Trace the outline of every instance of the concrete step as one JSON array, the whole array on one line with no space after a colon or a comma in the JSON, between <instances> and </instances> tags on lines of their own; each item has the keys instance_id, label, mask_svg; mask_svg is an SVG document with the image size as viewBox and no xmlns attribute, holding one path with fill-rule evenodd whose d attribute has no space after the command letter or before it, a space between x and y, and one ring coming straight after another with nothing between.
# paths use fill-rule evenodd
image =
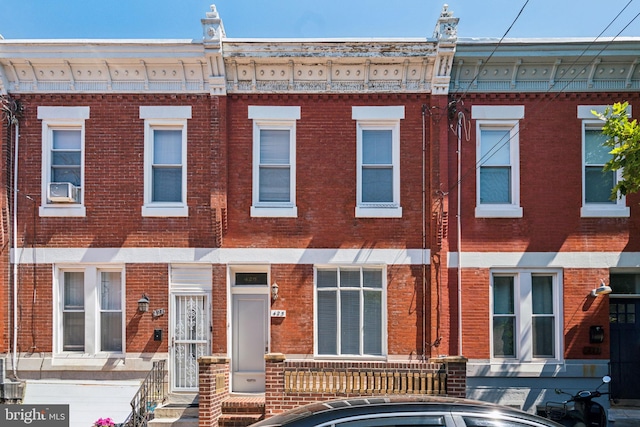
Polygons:
<instances>
[{"instance_id":1,"label":"concrete step","mask_svg":"<svg viewBox=\"0 0 640 427\"><path fill-rule=\"evenodd\" d=\"M149 421L147 424L148 427L198 427L199 419L190 417L188 418L155 418Z\"/></svg>"},{"instance_id":2,"label":"concrete step","mask_svg":"<svg viewBox=\"0 0 640 427\"><path fill-rule=\"evenodd\" d=\"M157 407L154 412L154 418L170 418L193 417L198 417L199 409L198 404L191 404L185 405L177 403L169 403Z\"/></svg>"}]
</instances>

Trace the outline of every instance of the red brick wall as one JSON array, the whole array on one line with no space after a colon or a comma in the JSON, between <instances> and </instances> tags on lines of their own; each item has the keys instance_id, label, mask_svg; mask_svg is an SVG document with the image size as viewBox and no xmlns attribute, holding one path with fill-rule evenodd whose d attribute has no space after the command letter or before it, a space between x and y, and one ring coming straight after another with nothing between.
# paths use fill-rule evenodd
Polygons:
<instances>
[{"instance_id":1,"label":"red brick wall","mask_svg":"<svg viewBox=\"0 0 640 427\"><path fill-rule=\"evenodd\" d=\"M229 144L229 185L228 208L229 231L225 239L225 246L251 247L368 248L421 248L421 231L422 107L430 98L417 95L377 95L363 96L341 95L267 95L261 96L229 96L227 112ZM352 105L405 106L405 119L400 121L401 157L401 203L403 210L403 218L355 218L356 192L356 123L352 118ZM297 196L298 218L250 218L252 198L252 120L248 119L249 105L301 106L301 119L296 123Z\"/></svg>"},{"instance_id":2,"label":"red brick wall","mask_svg":"<svg viewBox=\"0 0 640 427\"><path fill-rule=\"evenodd\" d=\"M126 305L125 309L126 341L127 352L167 352L168 322L168 266L164 264L131 264L126 267ZM19 289L18 322L19 328L18 351L24 353L53 352L52 330L53 332L53 281L51 264L35 265L21 265L19 269ZM138 313L137 302L144 292L151 300L151 309L146 313ZM153 341L153 329L163 329L163 341ZM163 307L167 314L153 319L151 310ZM7 310L8 316L13 310Z\"/></svg>"},{"instance_id":3,"label":"red brick wall","mask_svg":"<svg viewBox=\"0 0 640 427\"><path fill-rule=\"evenodd\" d=\"M603 94L469 94L465 96L463 109L469 123L470 139L462 141L462 248L464 252L601 252L640 251L640 242L634 238L640 228L639 195L632 195L627 198L627 204L631 209L631 218L580 218L582 182L582 148L581 119L577 119L577 106L582 105L607 105L617 101L628 100L636 110L640 107L640 97L637 93ZM525 118L520 121L519 145L520 151L520 202L525 215L521 218L475 218L476 182L475 166L476 158L476 121L471 119L472 105L525 105ZM608 325L608 300L604 298L593 299L587 295L599 282L599 278L608 278L609 272L605 269L563 269L564 357L578 359L605 359L609 357L608 336L603 344L597 344L599 354L593 354L585 347L595 347L588 342L589 325ZM468 358L490 358L489 270L466 268L462 272L463 353ZM449 149L451 177L455 172L456 151ZM452 296L457 294L454 268L449 286ZM456 234L452 228L449 243L452 250L457 251ZM452 300L450 321L457 323L455 301ZM456 136L451 134L449 144L451 148L456 146ZM457 185L450 185L451 194L458 192Z\"/></svg>"},{"instance_id":4,"label":"red brick wall","mask_svg":"<svg viewBox=\"0 0 640 427\"><path fill-rule=\"evenodd\" d=\"M488 270L484 269L462 269L462 333L463 337L462 350L464 356L468 358L490 358L490 330L491 326L490 319L489 291L490 275Z\"/></svg>"},{"instance_id":5,"label":"red brick wall","mask_svg":"<svg viewBox=\"0 0 640 427\"><path fill-rule=\"evenodd\" d=\"M212 291L212 354L224 355L227 354L227 306L226 301L228 300L227 289L227 265L214 264L212 267L212 278L213 282Z\"/></svg>"},{"instance_id":6,"label":"red brick wall","mask_svg":"<svg viewBox=\"0 0 640 427\"><path fill-rule=\"evenodd\" d=\"M168 287L169 280L167 264L127 264L126 270L126 352L138 352L151 353L168 351L169 323L169 310ZM150 300L149 312L140 313L137 308L137 302L144 292ZM163 329L163 341L154 341L153 336L154 329ZM152 311L159 308L164 308L166 315L153 318Z\"/></svg>"},{"instance_id":7,"label":"red brick wall","mask_svg":"<svg viewBox=\"0 0 640 427\"><path fill-rule=\"evenodd\" d=\"M203 357L198 360L199 366L199 396L198 405L199 409L198 424L199 427L217 427L219 424L219 419L222 414L222 402L229 396L229 363L228 359L224 359L212 357Z\"/></svg>"},{"instance_id":8,"label":"red brick wall","mask_svg":"<svg viewBox=\"0 0 640 427\"><path fill-rule=\"evenodd\" d=\"M524 212L523 218L512 219L474 218L475 198L475 119L470 122L470 140L462 143L463 162L462 201L462 231L464 251L530 251L534 252L581 251L640 251L640 240L631 237L640 230L640 195L633 195L627 198L627 204L631 209L631 218L580 218L582 180L581 175L581 120L577 118L577 105L606 105L621 100L629 100L636 116L640 110L640 95L636 93L588 94L502 94L480 95L467 94L464 103L468 120L473 105L525 105L525 118L520 121L520 202ZM454 144L455 137L451 136L450 144Z\"/></svg>"},{"instance_id":9,"label":"red brick wall","mask_svg":"<svg viewBox=\"0 0 640 427\"><path fill-rule=\"evenodd\" d=\"M20 95L25 108L25 115L21 125L20 190L34 198L38 207L41 203L42 124L37 118L37 106L90 106L90 117L85 124L85 202L87 213L86 218L37 218L37 245L52 247L213 247L215 243L210 206L212 201L214 178L219 178L221 172L213 169L214 160L219 162L220 132L211 128L219 122L212 119L217 109L217 98L203 95ZM187 130L188 140L187 144L188 160L187 167L189 218L153 218L140 216L143 202L144 138L144 120L140 119L139 110L140 105L192 105L192 119L188 120ZM20 216L32 218L34 204L21 203ZM27 234L32 235L33 224L27 222Z\"/></svg>"},{"instance_id":10,"label":"red brick wall","mask_svg":"<svg viewBox=\"0 0 640 427\"><path fill-rule=\"evenodd\" d=\"M21 265L18 270L18 287L19 291L18 298L18 352L28 354L52 351L52 333L53 329L52 308L52 270L50 265ZM13 303L7 306L7 313L13 317Z\"/></svg>"},{"instance_id":11,"label":"red brick wall","mask_svg":"<svg viewBox=\"0 0 640 427\"><path fill-rule=\"evenodd\" d=\"M589 327L593 325L604 326L608 331L608 299L604 297L592 298L589 292L599 284L594 278L602 277L607 279L609 272L605 269L563 269L563 303L564 325L562 330L564 337L564 357L568 359L609 359L609 335L605 332L605 341L601 344L589 344ZM462 272L463 287L462 291L463 333L463 353L465 357L476 359L477 358L490 358L490 332L491 328L490 295L490 270L466 268ZM591 351L595 348L599 349L596 354Z\"/></svg>"},{"instance_id":12,"label":"red brick wall","mask_svg":"<svg viewBox=\"0 0 640 427\"><path fill-rule=\"evenodd\" d=\"M576 359L608 359L610 355L610 337L608 332L605 333L605 341L601 344L589 344L589 328L593 325L605 326L605 331L609 331L609 312L608 297L601 297L595 298L590 296L590 291L599 285L598 277L608 279L609 273L607 269L565 269L563 273L564 283L564 331L565 357ZM600 354L593 354L589 349L596 349Z\"/></svg>"}]
</instances>

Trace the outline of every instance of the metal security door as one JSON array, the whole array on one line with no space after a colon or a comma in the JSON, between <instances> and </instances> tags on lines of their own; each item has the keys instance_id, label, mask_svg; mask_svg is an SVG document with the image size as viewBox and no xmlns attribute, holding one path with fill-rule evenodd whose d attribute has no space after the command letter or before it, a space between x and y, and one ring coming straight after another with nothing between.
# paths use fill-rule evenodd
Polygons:
<instances>
[{"instance_id":1,"label":"metal security door","mask_svg":"<svg viewBox=\"0 0 640 427\"><path fill-rule=\"evenodd\" d=\"M610 384L611 390L611 398L618 399L630 399L635 400L640 399L640 349L640 299L634 298L610 298L611 364L612 380Z\"/></svg>"},{"instance_id":2,"label":"metal security door","mask_svg":"<svg viewBox=\"0 0 640 427\"><path fill-rule=\"evenodd\" d=\"M265 363L264 356L268 349L268 328L267 324L269 301L268 295L260 294L235 294L233 298L233 309L232 330L233 342L232 365L232 392L265 392Z\"/></svg>"},{"instance_id":3,"label":"metal security door","mask_svg":"<svg viewBox=\"0 0 640 427\"><path fill-rule=\"evenodd\" d=\"M173 307L172 366L172 391L182 391L191 392L198 391L198 358L210 354L209 332L210 328L210 313L207 295L173 295Z\"/></svg>"}]
</instances>

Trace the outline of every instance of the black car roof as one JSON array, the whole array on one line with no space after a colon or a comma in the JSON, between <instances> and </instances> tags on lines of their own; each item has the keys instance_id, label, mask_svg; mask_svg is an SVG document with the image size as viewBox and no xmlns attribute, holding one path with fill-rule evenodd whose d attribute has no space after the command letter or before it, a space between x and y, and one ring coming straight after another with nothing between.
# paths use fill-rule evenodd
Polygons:
<instances>
[{"instance_id":1,"label":"black car roof","mask_svg":"<svg viewBox=\"0 0 640 427\"><path fill-rule=\"evenodd\" d=\"M473 413L486 413L497 411L502 415L533 421L539 421L540 419L525 412L518 410L485 402L456 398L429 396L394 396L384 397L361 397L312 403L297 408L274 416L252 425L256 427L296 425L304 425L307 418L313 417L314 425L339 418L363 415L419 411L432 411L438 413L460 412ZM544 420L550 425L558 425L548 420Z\"/></svg>"}]
</instances>

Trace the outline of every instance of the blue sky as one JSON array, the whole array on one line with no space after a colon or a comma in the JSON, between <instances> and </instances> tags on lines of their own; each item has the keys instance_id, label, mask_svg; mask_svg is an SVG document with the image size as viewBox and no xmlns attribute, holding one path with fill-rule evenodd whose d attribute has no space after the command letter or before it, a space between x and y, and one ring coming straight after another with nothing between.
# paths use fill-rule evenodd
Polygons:
<instances>
[{"instance_id":1,"label":"blue sky","mask_svg":"<svg viewBox=\"0 0 640 427\"><path fill-rule=\"evenodd\" d=\"M430 37L443 4L448 3L455 16L460 18L458 37L502 37L519 13L523 5L528 3L506 37L598 37L627 4L629 6L602 36L616 36L640 11L640 0L528 0L418 0L139 0L0 0L0 32L6 39L79 38L158 38L201 39L200 21L214 2L224 22L227 37L257 37L271 38L286 37ZM622 32L622 36L640 36L640 16Z\"/></svg>"}]
</instances>

